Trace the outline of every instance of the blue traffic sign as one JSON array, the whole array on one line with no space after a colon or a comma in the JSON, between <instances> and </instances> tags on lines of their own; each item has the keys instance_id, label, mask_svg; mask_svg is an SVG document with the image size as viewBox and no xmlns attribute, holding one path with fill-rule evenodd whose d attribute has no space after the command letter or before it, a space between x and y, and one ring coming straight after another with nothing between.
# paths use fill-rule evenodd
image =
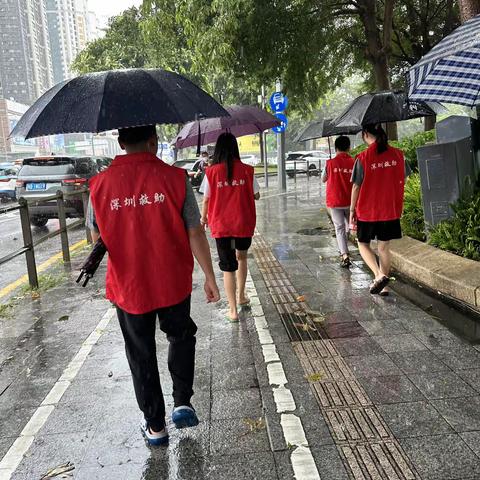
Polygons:
<instances>
[{"instance_id":1,"label":"blue traffic sign","mask_svg":"<svg viewBox=\"0 0 480 480\"><path fill-rule=\"evenodd\" d=\"M286 110L288 106L288 97L281 92L276 92L271 95L270 100L270 104L271 110L275 113L277 113L282 112Z\"/></svg>"},{"instance_id":2,"label":"blue traffic sign","mask_svg":"<svg viewBox=\"0 0 480 480\"><path fill-rule=\"evenodd\" d=\"M276 113L274 114L277 119L281 121L281 125L272 128L272 131L277 134L285 132L286 129L288 125L288 119L285 114L281 113Z\"/></svg>"}]
</instances>

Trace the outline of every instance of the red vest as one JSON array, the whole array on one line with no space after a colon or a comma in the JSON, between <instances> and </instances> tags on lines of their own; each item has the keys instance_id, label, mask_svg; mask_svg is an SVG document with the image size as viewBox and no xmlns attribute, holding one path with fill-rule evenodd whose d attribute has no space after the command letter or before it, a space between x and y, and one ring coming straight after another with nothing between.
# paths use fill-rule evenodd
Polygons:
<instances>
[{"instance_id":1,"label":"red vest","mask_svg":"<svg viewBox=\"0 0 480 480\"><path fill-rule=\"evenodd\" d=\"M182 211L186 195L185 171L169 166L152 154L140 153L117 156L107 170L90 180L91 199L100 233L109 253L106 284L107 298L122 309L131 314L141 314L180 303L192 293L193 259L188 237L182 216Z\"/></svg>"},{"instance_id":2,"label":"red vest","mask_svg":"<svg viewBox=\"0 0 480 480\"><path fill-rule=\"evenodd\" d=\"M403 153L398 149L389 146L386 152L377 154L377 144L373 143L368 149L358 155L358 159L362 165L364 173L364 178L361 186L356 209L357 218L362 221L372 222L377 221L387 221L399 219L402 215L403 207L405 176L405 163Z\"/></svg>"},{"instance_id":3,"label":"red vest","mask_svg":"<svg viewBox=\"0 0 480 480\"><path fill-rule=\"evenodd\" d=\"M327 171L326 198L327 207L331 208L350 207L352 185L351 180L354 162L353 158L348 154L344 152L340 152L333 158L327 161L326 167Z\"/></svg>"},{"instance_id":4,"label":"red vest","mask_svg":"<svg viewBox=\"0 0 480 480\"><path fill-rule=\"evenodd\" d=\"M210 194L208 206L208 222L213 238L234 237L253 237L256 223L256 214L253 185L254 173L254 168L238 160L234 162L232 181L227 181L227 167L225 163L212 165L206 171L210 189Z\"/></svg>"}]
</instances>

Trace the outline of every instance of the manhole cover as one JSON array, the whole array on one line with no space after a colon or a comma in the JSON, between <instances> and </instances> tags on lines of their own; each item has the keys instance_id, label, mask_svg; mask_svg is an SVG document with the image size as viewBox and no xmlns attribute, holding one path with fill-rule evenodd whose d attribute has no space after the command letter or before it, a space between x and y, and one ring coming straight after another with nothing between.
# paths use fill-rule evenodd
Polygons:
<instances>
[{"instance_id":1,"label":"manhole cover","mask_svg":"<svg viewBox=\"0 0 480 480\"><path fill-rule=\"evenodd\" d=\"M298 234L304 235L308 235L312 236L314 235L318 235L322 234L325 230L324 228L319 226L320 227L311 228L307 228L297 231Z\"/></svg>"}]
</instances>

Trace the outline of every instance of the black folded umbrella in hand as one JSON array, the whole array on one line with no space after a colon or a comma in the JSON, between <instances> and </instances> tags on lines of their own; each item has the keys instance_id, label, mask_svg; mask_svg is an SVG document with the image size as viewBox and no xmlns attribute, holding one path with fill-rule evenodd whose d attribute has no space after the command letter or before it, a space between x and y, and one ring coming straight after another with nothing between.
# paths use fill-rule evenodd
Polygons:
<instances>
[{"instance_id":1,"label":"black folded umbrella in hand","mask_svg":"<svg viewBox=\"0 0 480 480\"><path fill-rule=\"evenodd\" d=\"M88 283L88 282L93 276L97 270L107 251L107 249L102 239L100 237L95 244L91 252L83 264L81 268L80 274L76 281L79 284L85 275L85 279L82 285L84 288Z\"/></svg>"}]
</instances>

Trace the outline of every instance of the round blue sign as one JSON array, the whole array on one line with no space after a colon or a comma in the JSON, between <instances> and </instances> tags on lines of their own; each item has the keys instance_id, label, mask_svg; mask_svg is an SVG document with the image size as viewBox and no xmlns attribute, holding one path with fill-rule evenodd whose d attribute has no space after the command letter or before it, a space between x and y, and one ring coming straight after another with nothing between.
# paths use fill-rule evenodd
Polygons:
<instances>
[{"instance_id":1,"label":"round blue sign","mask_svg":"<svg viewBox=\"0 0 480 480\"><path fill-rule=\"evenodd\" d=\"M277 113L285 111L288 106L288 97L281 92L276 92L271 95L269 103L270 103L271 110L275 113Z\"/></svg>"},{"instance_id":2,"label":"round blue sign","mask_svg":"<svg viewBox=\"0 0 480 480\"><path fill-rule=\"evenodd\" d=\"M286 116L282 113L276 113L275 116L277 119L281 121L281 125L272 128L272 131L277 134L281 133L285 131L288 125L288 120Z\"/></svg>"}]
</instances>

